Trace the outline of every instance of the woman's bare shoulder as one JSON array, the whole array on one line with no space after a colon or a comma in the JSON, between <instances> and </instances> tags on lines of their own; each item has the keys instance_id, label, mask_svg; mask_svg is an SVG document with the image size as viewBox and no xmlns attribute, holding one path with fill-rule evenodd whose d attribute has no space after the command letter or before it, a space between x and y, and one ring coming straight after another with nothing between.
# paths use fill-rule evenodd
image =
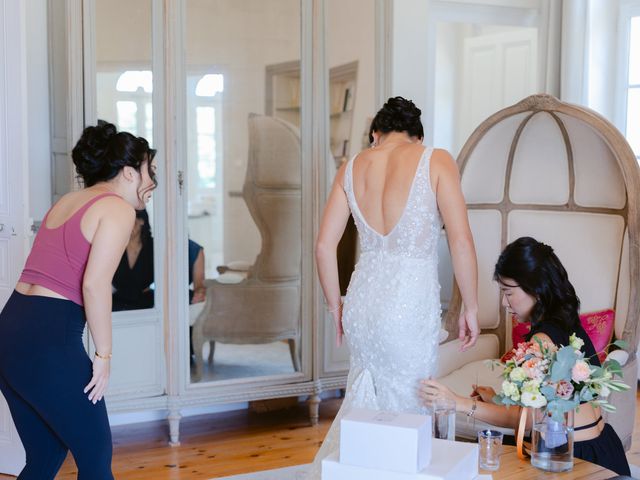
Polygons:
<instances>
[{"instance_id":1,"label":"woman's bare shoulder","mask_svg":"<svg viewBox=\"0 0 640 480\"><path fill-rule=\"evenodd\" d=\"M133 206L121 197L117 195L110 195L102 198L96 202L96 206L100 209L103 214L111 216L112 215L117 217L122 216L135 216L135 210Z\"/></svg>"},{"instance_id":2,"label":"woman's bare shoulder","mask_svg":"<svg viewBox=\"0 0 640 480\"><path fill-rule=\"evenodd\" d=\"M453 163L455 166L455 161L450 153L445 149L438 148L434 148L431 157L431 161L435 163L442 164L448 166Z\"/></svg>"}]
</instances>

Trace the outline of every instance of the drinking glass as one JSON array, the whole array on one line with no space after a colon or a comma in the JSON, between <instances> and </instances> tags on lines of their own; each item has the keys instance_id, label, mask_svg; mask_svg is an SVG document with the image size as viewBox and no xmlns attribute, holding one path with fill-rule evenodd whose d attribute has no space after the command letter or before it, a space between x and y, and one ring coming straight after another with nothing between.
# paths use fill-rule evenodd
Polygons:
<instances>
[{"instance_id":1,"label":"drinking glass","mask_svg":"<svg viewBox=\"0 0 640 480\"><path fill-rule=\"evenodd\" d=\"M498 470L500 463L500 456L502 448L503 434L502 432L494 430L482 430L478 432L479 456L479 465L481 469L493 471Z\"/></svg>"},{"instance_id":2,"label":"drinking glass","mask_svg":"<svg viewBox=\"0 0 640 480\"><path fill-rule=\"evenodd\" d=\"M455 429L456 407L455 401L442 397L438 397L433 404L433 437L435 438L455 441Z\"/></svg>"}]
</instances>

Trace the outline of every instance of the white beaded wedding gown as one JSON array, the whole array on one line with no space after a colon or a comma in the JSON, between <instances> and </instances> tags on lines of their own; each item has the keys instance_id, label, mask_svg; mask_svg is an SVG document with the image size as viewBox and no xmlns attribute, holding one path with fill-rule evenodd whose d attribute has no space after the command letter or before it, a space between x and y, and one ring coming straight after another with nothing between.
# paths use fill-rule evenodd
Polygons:
<instances>
[{"instance_id":1,"label":"white beaded wedding gown","mask_svg":"<svg viewBox=\"0 0 640 480\"><path fill-rule=\"evenodd\" d=\"M350 282L344 303L342 320L346 341L350 350L350 366L345 399L307 475L307 480L319 480L321 476L321 461L339 448L340 418L353 407L369 408L398 412L427 413L418 396L419 381L435 373L441 315L439 294L437 246L442 223L430 181L429 168L433 148L426 148L419 161L404 211L395 227L386 235L382 235L369 226L359 209L353 190L352 174L354 157L348 162L344 177L344 190L358 230L361 253Z\"/></svg>"}]
</instances>

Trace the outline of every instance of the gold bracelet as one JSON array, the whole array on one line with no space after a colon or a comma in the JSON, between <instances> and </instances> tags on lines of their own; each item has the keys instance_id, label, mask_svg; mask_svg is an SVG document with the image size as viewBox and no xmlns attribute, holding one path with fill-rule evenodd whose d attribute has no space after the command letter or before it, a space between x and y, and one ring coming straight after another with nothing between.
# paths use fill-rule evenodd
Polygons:
<instances>
[{"instance_id":1,"label":"gold bracelet","mask_svg":"<svg viewBox=\"0 0 640 480\"><path fill-rule=\"evenodd\" d=\"M95 355L98 358L107 360L112 358L112 354L111 353L106 356L100 355L96 350Z\"/></svg>"}]
</instances>

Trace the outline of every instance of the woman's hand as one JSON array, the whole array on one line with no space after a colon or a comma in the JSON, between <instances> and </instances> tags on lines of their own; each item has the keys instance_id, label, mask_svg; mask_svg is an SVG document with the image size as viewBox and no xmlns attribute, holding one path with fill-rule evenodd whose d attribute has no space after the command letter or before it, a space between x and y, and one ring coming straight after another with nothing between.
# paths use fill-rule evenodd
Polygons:
<instances>
[{"instance_id":1,"label":"woman's hand","mask_svg":"<svg viewBox=\"0 0 640 480\"><path fill-rule=\"evenodd\" d=\"M200 303L205 301L206 295L206 288L202 287L194 290L194 293L191 302L191 304L195 304Z\"/></svg>"},{"instance_id":2,"label":"woman's hand","mask_svg":"<svg viewBox=\"0 0 640 480\"><path fill-rule=\"evenodd\" d=\"M461 352L475 345L480 331L478 324L477 315L475 311L468 310L465 308L460 314L458 322L459 330L459 340L462 342L461 347Z\"/></svg>"},{"instance_id":3,"label":"woman's hand","mask_svg":"<svg viewBox=\"0 0 640 480\"><path fill-rule=\"evenodd\" d=\"M473 385L473 391L471 397L483 402L488 403L493 403L493 399L496 395L495 391L492 387L476 385Z\"/></svg>"},{"instance_id":4,"label":"woman's hand","mask_svg":"<svg viewBox=\"0 0 640 480\"><path fill-rule=\"evenodd\" d=\"M458 406L462 398L452 392L449 388L435 380L425 379L420 382L419 391L419 395L427 406L430 406L435 403L437 399L441 399L443 398L454 401Z\"/></svg>"},{"instance_id":5,"label":"woman's hand","mask_svg":"<svg viewBox=\"0 0 640 480\"><path fill-rule=\"evenodd\" d=\"M84 390L85 394L89 392L88 399L95 404L102 399L107 388L110 374L110 358L102 358L95 356L93 362L93 375L91 380Z\"/></svg>"}]
</instances>

